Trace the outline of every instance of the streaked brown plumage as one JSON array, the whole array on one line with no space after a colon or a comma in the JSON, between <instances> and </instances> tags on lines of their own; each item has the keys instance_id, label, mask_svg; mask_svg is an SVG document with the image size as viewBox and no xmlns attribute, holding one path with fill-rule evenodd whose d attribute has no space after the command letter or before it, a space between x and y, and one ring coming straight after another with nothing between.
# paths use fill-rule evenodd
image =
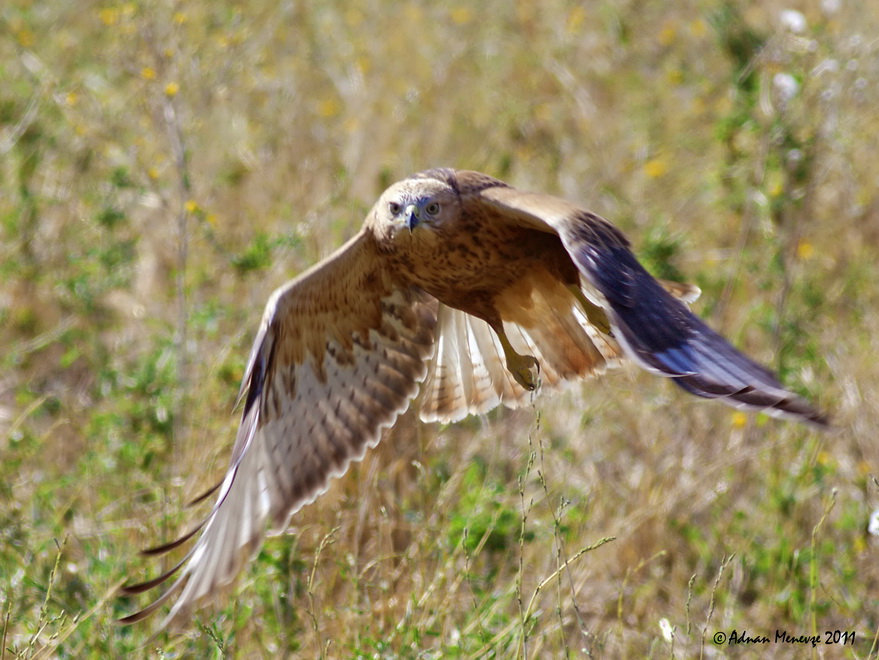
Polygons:
<instances>
[{"instance_id":1,"label":"streaked brown plumage","mask_svg":"<svg viewBox=\"0 0 879 660\"><path fill-rule=\"evenodd\" d=\"M774 375L736 350L685 307L699 294L694 286L658 282L637 262L624 235L604 219L559 198L517 190L481 173L440 169L419 173L388 188L369 213L361 231L336 253L276 291L269 300L242 385L243 413L229 468L212 511L201 525L178 541L146 552L154 554L170 550L202 532L192 549L174 569L156 579L123 589L132 594L153 588L183 568L179 579L152 605L122 621L129 623L145 618L175 594L180 593L163 625L182 619L230 585L262 543L267 523L282 530L290 516L325 490L330 478L343 474L405 409L421 387L420 414L424 421L454 421L504 404L512 408L527 402L538 381L544 389L601 372L627 358L699 396L824 426L827 419L807 402L784 389Z\"/></svg>"}]
</instances>

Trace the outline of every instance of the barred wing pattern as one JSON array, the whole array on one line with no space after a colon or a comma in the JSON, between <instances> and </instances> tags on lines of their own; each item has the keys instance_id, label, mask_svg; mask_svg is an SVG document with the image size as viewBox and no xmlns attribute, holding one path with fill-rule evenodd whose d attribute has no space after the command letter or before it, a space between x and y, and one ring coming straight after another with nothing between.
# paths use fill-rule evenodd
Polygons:
<instances>
[{"instance_id":1,"label":"barred wing pattern","mask_svg":"<svg viewBox=\"0 0 879 660\"><path fill-rule=\"evenodd\" d=\"M426 372L426 362L433 350L437 302L416 290L402 290L383 283L361 236L346 245L318 270L313 269L276 292L268 304L245 378L245 406L229 469L219 489L217 503L201 526L177 541L151 551L154 555L176 547L201 531L201 535L185 558L168 573L145 583L123 588L128 593L138 593L157 586L182 568L180 576L156 602L121 621L129 624L147 617L175 594L180 594L160 628L189 617L193 610L227 590L250 557L260 548L267 525L283 530L290 516L325 491L331 478L343 474L351 462L361 460L366 449L378 443L383 428L389 427L408 406Z\"/></svg>"},{"instance_id":2,"label":"barred wing pattern","mask_svg":"<svg viewBox=\"0 0 879 660\"><path fill-rule=\"evenodd\" d=\"M505 366L503 350L497 336L486 322L441 304L437 324L437 346L420 394L420 418L426 422L455 422L471 414L483 414L501 404L514 409L528 404L534 396L518 384ZM576 300L570 295L559 308L547 306L540 290L532 293L537 300L535 317L541 322L528 328L512 323L504 323L504 330L517 352L533 355L540 362L541 392L560 389L566 384L604 371L619 364L620 349L613 339L603 335L592 326L576 306Z\"/></svg>"}]
</instances>

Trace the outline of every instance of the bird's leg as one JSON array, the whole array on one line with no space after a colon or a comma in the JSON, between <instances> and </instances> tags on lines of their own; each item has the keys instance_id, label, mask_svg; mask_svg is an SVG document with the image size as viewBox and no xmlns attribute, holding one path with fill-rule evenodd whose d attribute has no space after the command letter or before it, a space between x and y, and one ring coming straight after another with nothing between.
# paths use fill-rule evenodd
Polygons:
<instances>
[{"instance_id":1,"label":"bird's leg","mask_svg":"<svg viewBox=\"0 0 879 660\"><path fill-rule=\"evenodd\" d=\"M590 323L592 325L606 335L613 336L610 324L604 310L590 301L577 284L571 284L568 287L577 300Z\"/></svg>"},{"instance_id":2,"label":"bird's leg","mask_svg":"<svg viewBox=\"0 0 879 660\"><path fill-rule=\"evenodd\" d=\"M534 357L530 355L520 355L514 349L500 324L496 325L491 325L499 338L505 356L507 369L513 376L516 381L525 389L529 391L535 390L538 384L539 366L538 360Z\"/></svg>"}]
</instances>

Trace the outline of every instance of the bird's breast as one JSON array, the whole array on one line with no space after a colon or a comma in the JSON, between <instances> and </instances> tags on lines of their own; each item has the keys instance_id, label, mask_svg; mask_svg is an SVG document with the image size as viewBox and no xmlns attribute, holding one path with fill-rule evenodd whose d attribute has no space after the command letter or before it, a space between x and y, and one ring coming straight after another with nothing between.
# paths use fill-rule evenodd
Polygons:
<instances>
[{"instance_id":1,"label":"bird's breast","mask_svg":"<svg viewBox=\"0 0 879 660\"><path fill-rule=\"evenodd\" d=\"M412 241L409 249L400 251L396 256L399 270L406 273L406 279L447 305L484 318L497 308L499 299L518 292L527 297L537 274L565 284L578 282L577 271L556 234L519 229L514 227L497 230L490 227L463 228L432 240Z\"/></svg>"}]
</instances>

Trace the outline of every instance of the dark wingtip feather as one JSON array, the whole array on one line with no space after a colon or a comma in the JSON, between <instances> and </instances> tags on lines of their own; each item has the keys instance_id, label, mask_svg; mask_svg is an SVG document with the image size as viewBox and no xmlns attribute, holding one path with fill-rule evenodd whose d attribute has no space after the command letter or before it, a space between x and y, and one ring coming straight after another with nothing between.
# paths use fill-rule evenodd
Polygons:
<instances>
[{"instance_id":1,"label":"dark wingtip feather","mask_svg":"<svg viewBox=\"0 0 879 660\"><path fill-rule=\"evenodd\" d=\"M807 423L821 429L830 428L830 421L827 415L814 407L807 401L782 389L780 384L769 392L749 386L738 390L717 383L703 382L696 384L697 378L685 378L672 378L674 383L691 394L705 398L718 399L734 407L757 412L762 412L774 416Z\"/></svg>"},{"instance_id":2,"label":"dark wingtip feather","mask_svg":"<svg viewBox=\"0 0 879 660\"><path fill-rule=\"evenodd\" d=\"M186 507L191 507L196 505L200 503L205 500L219 489L223 483L225 479L221 479L214 485L187 503Z\"/></svg>"},{"instance_id":3,"label":"dark wingtip feather","mask_svg":"<svg viewBox=\"0 0 879 660\"><path fill-rule=\"evenodd\" d=\"M168 571L157 577L147 581L130 585L122 585L119 589L120 593L127 595L134 595L142 593L151 589L161 584L177 573L184 564L190 558L187 556Z\"/></svg>"},{"instance_id":4,"label":"dark wingtip feather","mask_svg":"<svg viewBox=\"0 0 879 660\"><path fill-rule=\"evenodd\" d=\"M150 606L131 615L117 619L113 621L116 625L123 626L134 624L144 620L150 616L157 608L153 608Z\"/></svg>"},{"instance_id":5,"label":"dark wingtip feather","mask_svg":"<svg viewBox=\"0 0 879 660\"><path fill-rule=\"evenodd\" d=\"M122 618L115 620L116 625L128 625L136 623L146 619L156 611L175 593L182 587L182 581L179 580L156 600L144 609ZM167 619L160 627L156 634L164 628L169 621ZM176 572L180 565L171 570ZM153 635L150 639L154 639L157 635Z\"/></svg>"},{"instance_id":6,"label":"dark wingtip feather","mask_svg":"<svg viewBox=\"0 0 879 660\"><path fill-rule=\"evenodd\" d=\"M207 519L181 537L171 542L161 545L141 550L141 554L145 556L153 556L165 554L185 543L201 530Z\"/></svg>"},{"instance_id":7,"label":"dark wingtip feather","mask_svg":"<svg viewBox=\"0 0 879 660\"><path fill-rule=\"evenodd\" d=\"M744 355L670 294L639 264L632 253L622 245L601 250L593 247L586 251L590 259L585 262L592 279L610 304L613 325L619 329L619 340L628 355L643 367L657 374L672 378L683 389L700 397L716 399L738 408L753 410L809 423L825 429L829 424L828 417L803 399L785 389L773 372Z\"/></svg>"}]
</instances>

